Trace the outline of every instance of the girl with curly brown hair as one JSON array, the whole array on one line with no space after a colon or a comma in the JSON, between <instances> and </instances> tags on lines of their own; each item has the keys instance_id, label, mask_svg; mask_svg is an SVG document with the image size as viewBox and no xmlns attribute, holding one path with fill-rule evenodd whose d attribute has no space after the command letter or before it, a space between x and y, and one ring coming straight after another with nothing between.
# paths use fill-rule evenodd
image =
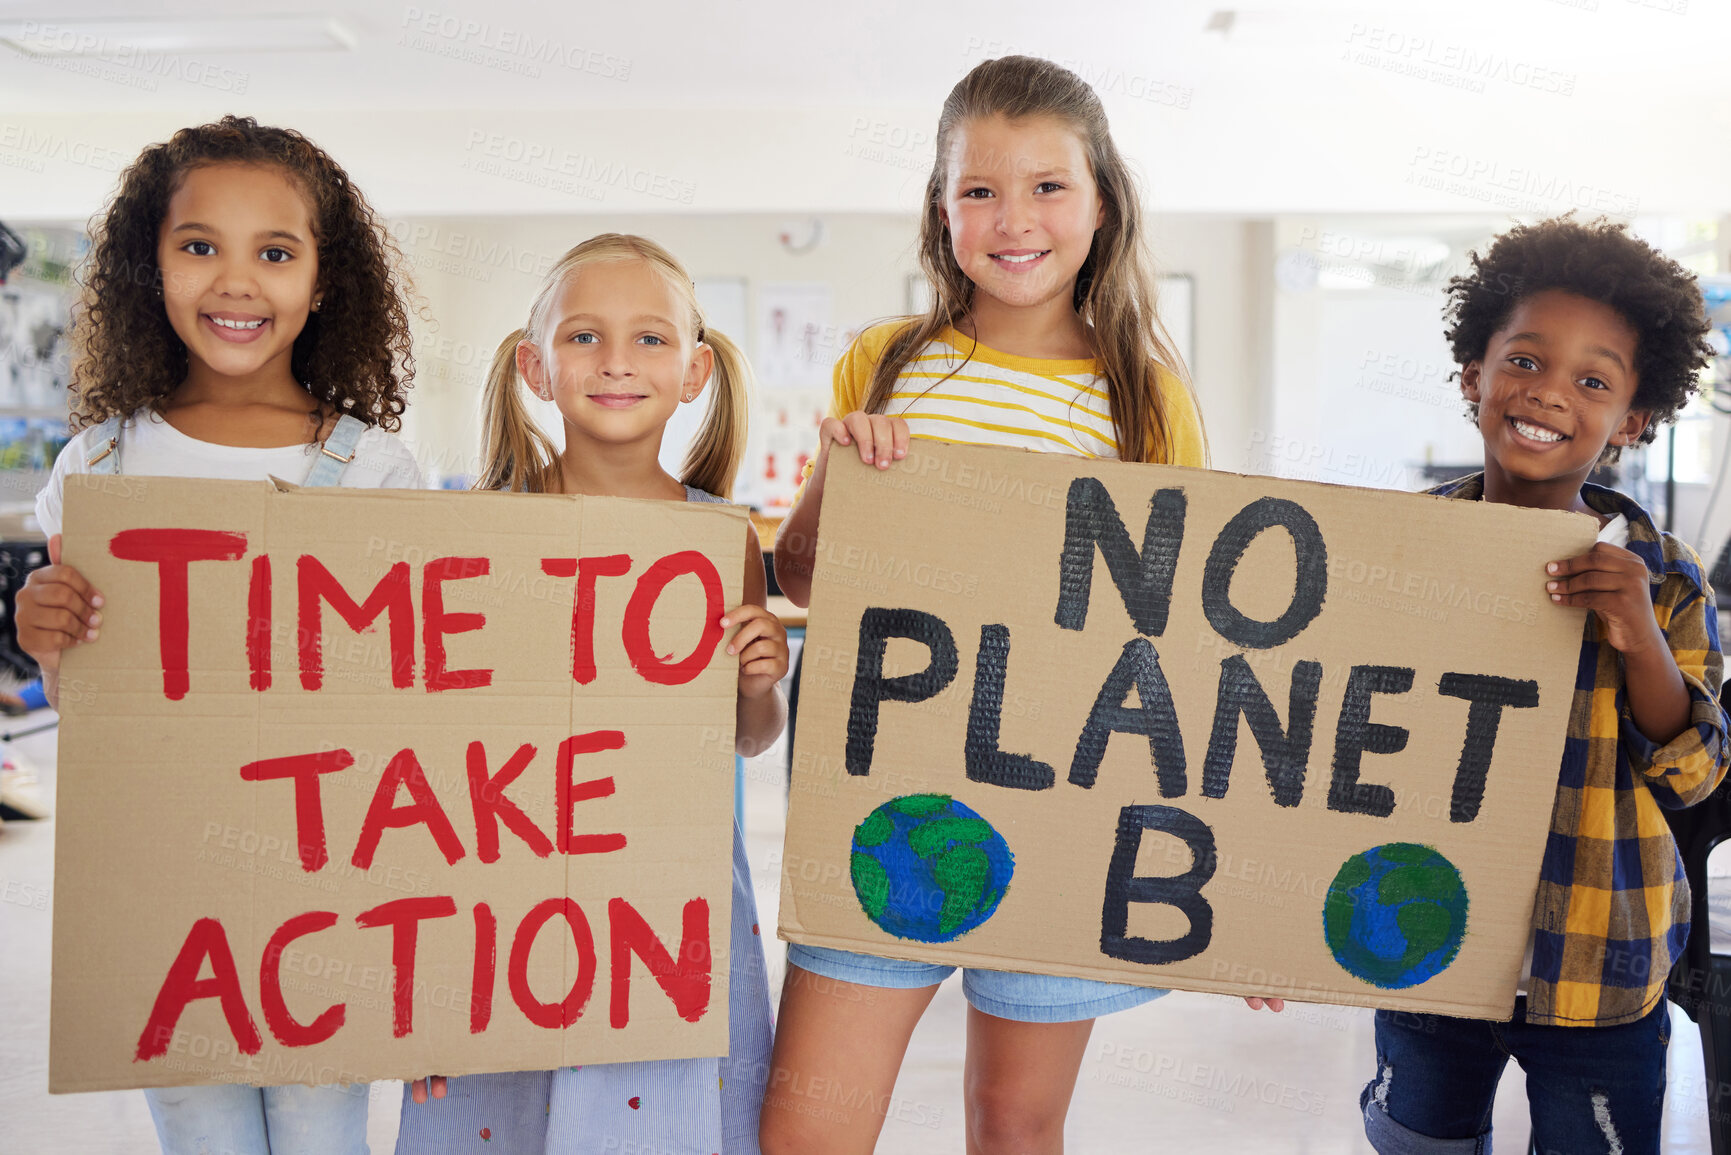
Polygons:
<instances>
[{"instance_id":1,"label":"girl with curly brown hair","mask_svg":"<svg viewBox=\"0 0 1731 1155\"><path fill-rule=\"evenodd\" d=\"M413 456L396 436L410 374L408 319L392 271L393 248L366 201L333 159L298 133L228 116L147 148L121 178L119 192L92 227L92 247L74 320L74 438L61 454L36 506L54 564L35 572L19 595L16 622L20 645L41 664L49 699L56 700L60 651L99 639L104 598L74 569L58 563L64 478L71 473L118 473L246 480L276 476L310 485L419 488L422 480ZM315 1155L366 1155L367 1086L267 1087L224 1085L146 1090L163 1152L221 1151Z\"/></svg>"}]
</instances>

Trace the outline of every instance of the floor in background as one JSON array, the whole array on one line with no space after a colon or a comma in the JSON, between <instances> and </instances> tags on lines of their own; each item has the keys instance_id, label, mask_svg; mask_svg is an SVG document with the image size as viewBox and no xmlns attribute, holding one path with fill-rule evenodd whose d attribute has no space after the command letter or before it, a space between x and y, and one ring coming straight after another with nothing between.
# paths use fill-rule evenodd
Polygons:
<instances>
[{"instance_id":1,"label":"floor in background","mask_svg":"<svg viewBox=\"0 0 1731 1155\"><path fill-rule=\"evenodd\" d=\"M1151 1149L1289 1155L1367 1151L1358 1117L1357 1092L1371 1072L1374 1058L1368 1013L1344 1008L1291 1005L1283 1015L1249 1012L1238 1000L1178 993L1096 1024L1068 1123L1069 1151L1082 1154ZM155 1150L154 1134L143 1098L137 1091L50 1097L46 1092L53 822L9 823L0 831L0 1152L124 1155ZM966 1007L958 978L944 984L914 1036L878 1150L889 1155L954 1155L963 1149L960 1080ZM774 927L784 806L785 754L778 748L747 765L746 840L764 927ZM1707 1155L1700 1036L1675 1010L1664 1150L1671 1155ZM1495 1120L1498 1150L1513 1155L1526 1149L1523 1079L1513 1067L1503 1083ZM375 1084L368 1139L375 1154L392 1151L402 1085ZM38 767L49 791L54 781L55 738L52 733L19 740L18 751ZM766 934L773 991L780 992L785 945ZM16 720L19 729L38 719Z\"/></svg>"}]
</instances>

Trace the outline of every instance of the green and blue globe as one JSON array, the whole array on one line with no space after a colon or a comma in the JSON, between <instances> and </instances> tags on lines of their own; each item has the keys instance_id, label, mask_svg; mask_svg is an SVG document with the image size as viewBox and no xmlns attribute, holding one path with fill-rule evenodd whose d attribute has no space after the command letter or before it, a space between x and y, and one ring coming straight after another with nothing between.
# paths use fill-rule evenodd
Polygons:
<instances>
[{"instance_id":1,"label":"green and blue globe","mask_svg":"<svg viewBox=\"0 0 1731 1155\"><path fill-rule=\"evenodd\" d=\"M1356 854L1341 867L1327 893L1324 905L1325 942L1341 966L1359 979L1385 989L1402 989L1423 983L1447 968L1457 955L1467 927L1468 896L1457 868L1433 847L1409 843L1389 843Z\"/></svg>"},{"instance_id":2,"label":"green and blue globe","mask_svg":"<svg viewBox=\"0 0 1731 1155\"><path fill-rule=\"evenodd\" d=\"M1014 869L1014 857L1002 836L980 815L946 794L922 794L897 797L874 810L855 828L851 857L851 878L862 909L877 926L898 938L931 943L950 941L978 927L993 915L1006 891Z\"/></svg>"}]
</instances>

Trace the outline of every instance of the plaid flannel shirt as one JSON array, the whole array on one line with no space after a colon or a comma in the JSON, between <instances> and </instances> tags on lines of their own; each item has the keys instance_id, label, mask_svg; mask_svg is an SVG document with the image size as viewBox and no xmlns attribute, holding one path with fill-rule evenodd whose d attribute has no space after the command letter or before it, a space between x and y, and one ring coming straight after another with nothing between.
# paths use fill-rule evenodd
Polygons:
<instances>
[{"instance_id":1,"label":"plaid flannel shirt","mask_svg":"<svg viewBox=\"0 0 1731 1155\"><path fill-rule=\"evenodd\" d=\"M1648 566L1654 611L1691 697L1690 725L1662 748L1642 735L1630 716L1620 654L1609 645L1596 615L1587 614L1568 731L1534 911L1532 975L1527 984L1527 1021L1543 1025L1608 1026L1635 1021L1653 1009L1689 934L1692 904L1679 853L1660 807L1683 808L1705 799L1725 776L1728 758L1727 719L1717 698L1723 672L1715 601L1699 558L1685 542L1658 530L1640 505L1611 489L1585 484L1581 496L1591 508L1606 515L1624 514L1630 527L1627 548ZM1482 473L1431 489L1432 494L1467 500L1483 499Z\"/></svg>"}]
</instances>

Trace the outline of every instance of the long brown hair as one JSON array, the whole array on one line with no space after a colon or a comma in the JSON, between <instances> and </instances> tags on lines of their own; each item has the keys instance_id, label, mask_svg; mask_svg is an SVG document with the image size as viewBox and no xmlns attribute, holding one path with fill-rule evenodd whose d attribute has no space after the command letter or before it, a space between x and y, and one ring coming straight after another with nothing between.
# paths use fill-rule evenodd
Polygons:
<instances>
[{"instance_id":1,"label":"long brown hair","mask_svg":"<svg viewBox=\"0 0 1731 1155\"><path fill-rule=\"evenodd\" d=\"M681 483L727 498L745 450L751 373L748 361L734 341L707 325L691 279L675 257L659 244L639 235L608 233L592 237L568 251L554 264L531 306L526 325L507 336L498 347L489 370L484 391L484 447L481 474L475 489L557 493L559 486L558 455L551 441L535 424L526 407L516 361L517 346L525 340L540 343L546 335L549 315L558 287L588 264L641 259L661 274L690 311L690 322L696 341L708 346L714 355L713 380L705 420L680 469Z\"/></svg>"},{"instance_id":2,"label":"long brown hair","mask_svg":"<svg viewBox=\"0 0 1731 1155\"><path fill-rule=\"evenodd\" d=\"M1157 314L1154 281L1134 179L1112 139L1102 104L1087 82L1055 63L1034 57L1010 56L981 62L952 89L943 106L936 136L936 157L925 191L919 241L919 260L931 288L932 306L924 316L910 319L890 338L874 370L864 405L867 412L884 412L903 369L945 328L958 325L969 313L975 288L956 261L942 216L945 172L954 131L966 122L998 115L1013 120L1045 116L1059 119L1079 134L1106 213L1077 277L1073 305L1091 331L1091 341L1106 384L1121 460L1169 462L1174 442L1157 378L1161 369L1172 373L1188 388L1187 372Z\"/></svg>"},{"instance_id":3,"label":"long brown hair","mask_svg":"<svg viewBox=\"0 0 1731 1155\"><path fill-rule=\"evenodd\" d=\"M91 226L91 249L82 273L80 299L74 311L73 428L81 428L161 404L187 378L188 352L170 324L161 297L162 274L157 261L158 234L169 202L190 169L231 162L280 168L306 197L317 248L322 309L311 313L291 352L291 373L317 400L335 410L391 431L398 429L413 371L409 325L400 289L396 248L365 198L330 155L293 130L260 125L251 118L226 116L220 122L179 130L169 141L147 147L123 173L114 199Z\"/></svg>"}]
</instances>

